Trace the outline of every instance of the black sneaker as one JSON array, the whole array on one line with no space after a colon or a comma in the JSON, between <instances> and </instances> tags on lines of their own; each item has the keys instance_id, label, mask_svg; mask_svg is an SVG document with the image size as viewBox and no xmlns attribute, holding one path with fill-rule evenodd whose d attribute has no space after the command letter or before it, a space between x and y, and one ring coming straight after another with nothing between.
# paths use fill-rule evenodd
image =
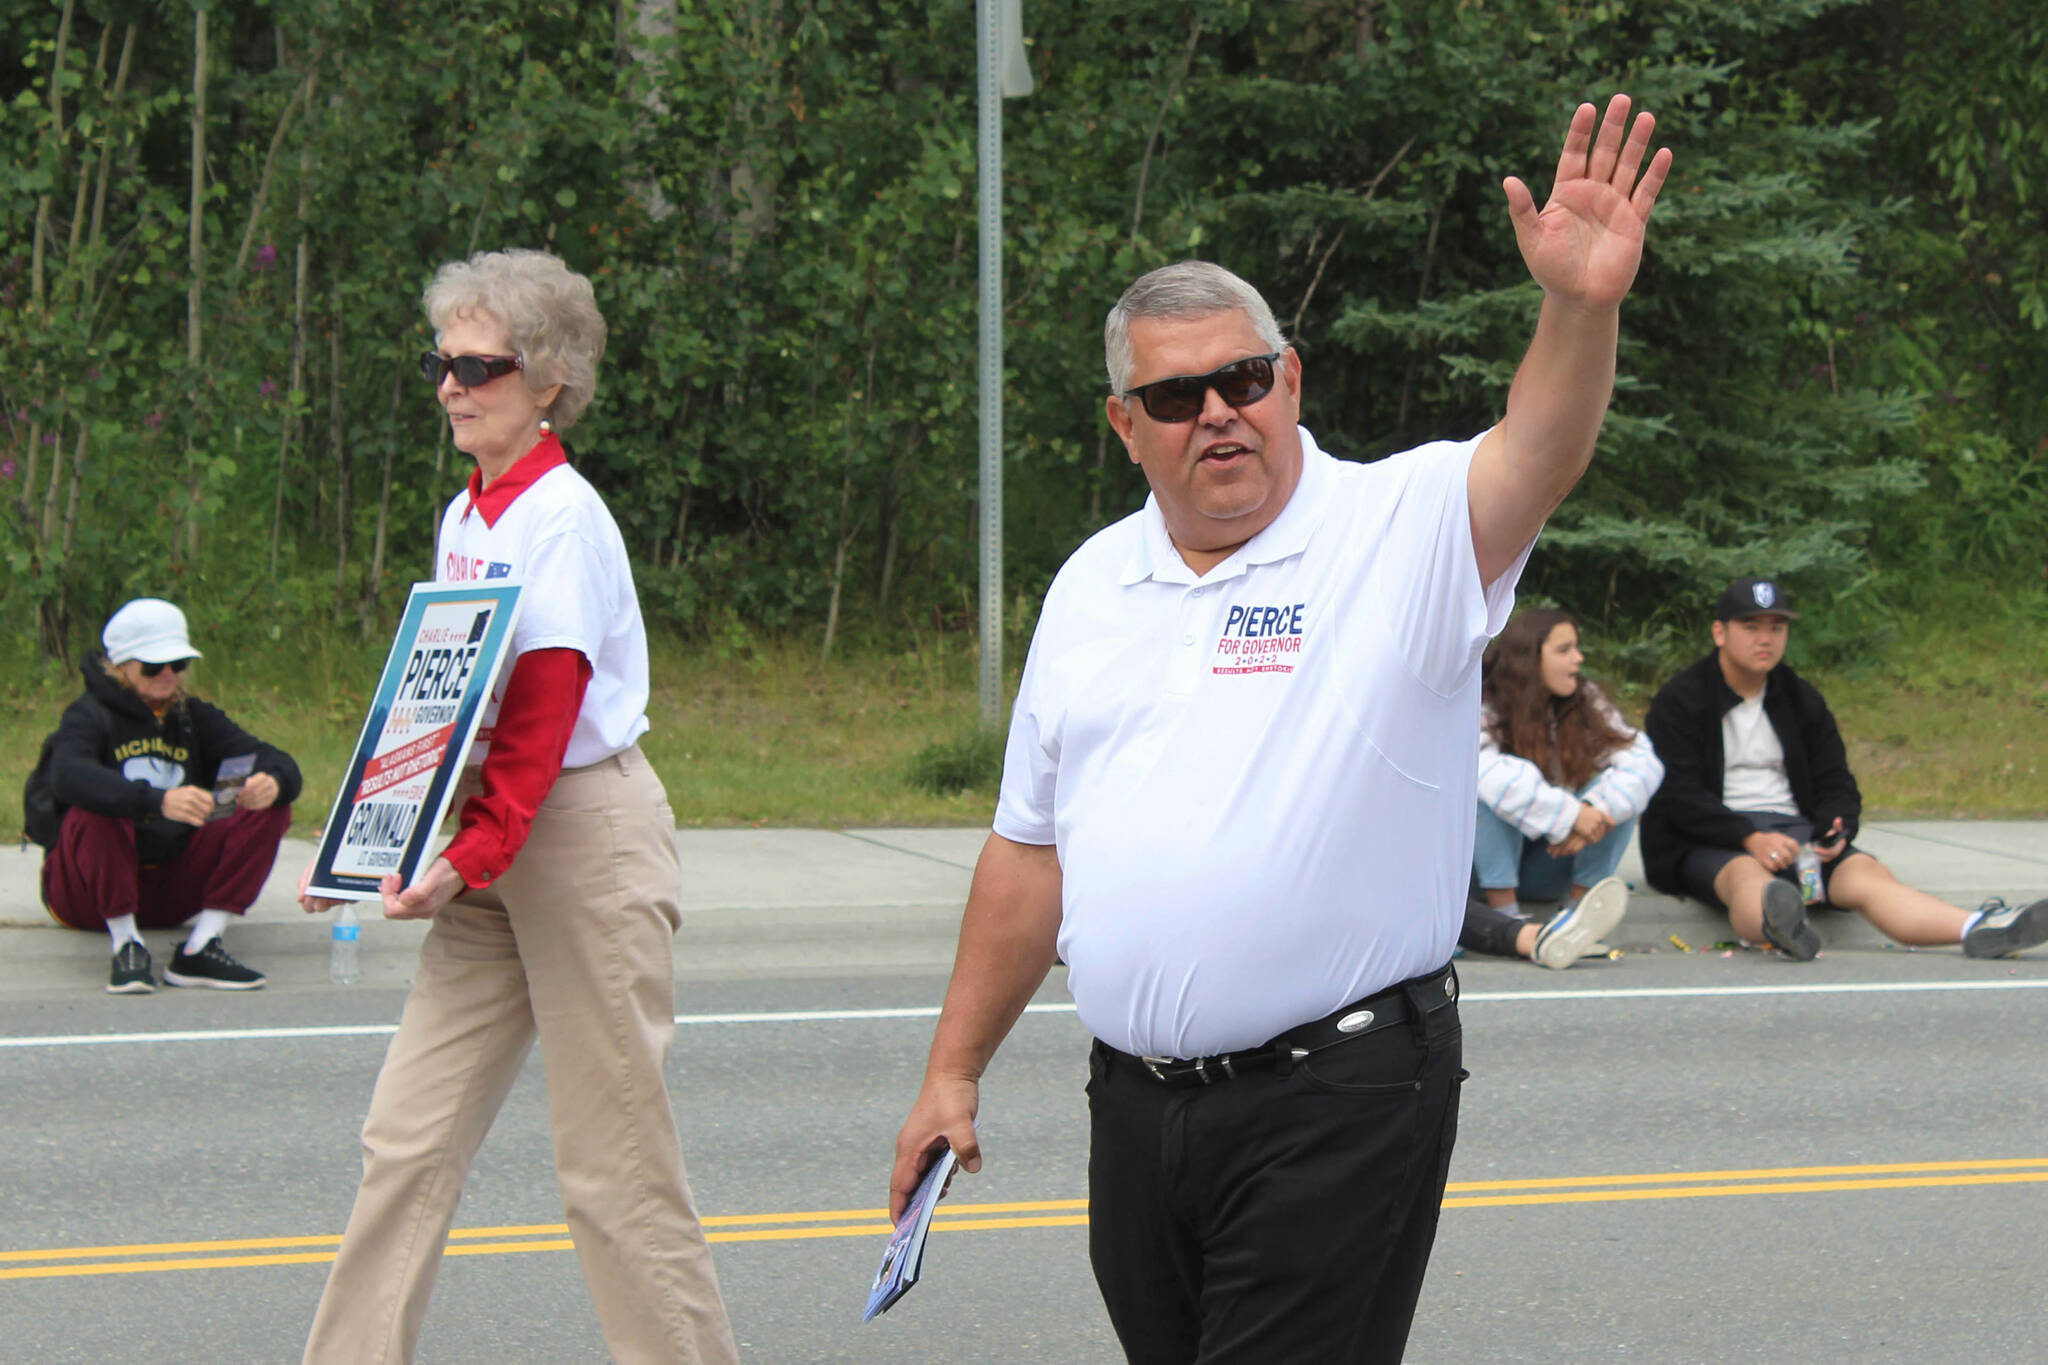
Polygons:
<instances>
[{"instance_id":1,"label":"black sneaker","mask_svg":"<svg viewBox=\"0 0 2048 1365\"><path fill-rule=\"evenodd\" d=\"M1961 942L1966 956L1973 958L1996 958L2006 956L2048 941L2048 898L2020 907L2007 906L2002 899L1994 898L1979 906L1980 918Z\"/></svg>"},{"instance_id":2,"label":"black sneaker","mask_svg":"<svg viewBox=\"0 0 2048 1365\"><path fill-rule=\"evenodd\" d=\"M113 955L109 982L106 988L108 993L125 994L145 994L154 992L155 984L152 974L151 957L144 943L138 940L126 940Z\"/></svg>"},{"instance_id":3,"label":"black sneaker","mask_svg":"<svg viewBox=\"0 0 2048 1365\"><path fill-rule=\"evenodd\" d=\"M189 953L180 947L162 976L166 985L186 987L204 987L227 990L250 990L262 988L268 980L264 975L241 964L226 951L221 938L215 935L196 953Z\"/></svg>"},{"instance_id":4,"label":"black sneaker","mask_svg":"<svg viewBox=\"0 0 2048 1365\"><path fill-rule=\"evenodd\" d=\"M1808 922L1803 897L1790 882L1774 879L1764 890L1762 912L1764 932L1769 942L1791 961L1810 961L1817 956L1821 946L1819 937Z\"/></svg>"}]
</instances>

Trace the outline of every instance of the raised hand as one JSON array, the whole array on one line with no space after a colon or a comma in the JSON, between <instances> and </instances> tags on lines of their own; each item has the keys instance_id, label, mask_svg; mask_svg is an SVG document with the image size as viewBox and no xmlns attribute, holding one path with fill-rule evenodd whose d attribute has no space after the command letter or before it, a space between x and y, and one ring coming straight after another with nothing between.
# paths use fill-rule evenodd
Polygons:
<instances>
[{"instance_id":1,"label":"raised hand","mask_svg":"<svg viewBox=\"0 0 2048 1365\"><path fill-rule=\"evenodd\" d=\"M1670 148L1659 149L1644 166L1655 124L1653 116L1641 113L1629 127L1630 98L1616 93L1595 130L1597 109L1590 103L1580 105L1571 119L1548 202L1538 212L1532 193L1520 179L1510 176L1502 183L1519 247L1532 276L1553 298L1588 309L1617 307L1629 290L1639 266L1646 225L1671 164Z\"/></svg>"}]
</instances>

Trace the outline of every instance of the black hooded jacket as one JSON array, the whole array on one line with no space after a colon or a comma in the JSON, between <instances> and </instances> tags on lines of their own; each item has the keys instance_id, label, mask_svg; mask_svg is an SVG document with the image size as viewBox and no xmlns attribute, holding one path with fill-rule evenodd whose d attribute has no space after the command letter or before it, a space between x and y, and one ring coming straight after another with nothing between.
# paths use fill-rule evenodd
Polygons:
<instances>
[{"instance_id":1,"label":"black hooded jacket","mask_svg":"<svg viewBox=\"0 0 2048 1365\"><path fill-rule=\"evenodd\" d=\"M1754 824L1725 805L1722 797L1725 768L1722 720L1741 700L1722 675L1718 653L1710 653L1669 680L1651 702L1644 728L1665 768L1665 778L1640 819L1639 838L1647 877L1654 888L1680 895L1679 867L1687 850L1698 845L1739 849ZM1783 749L1786 774L1800 812L1819 836L1841 818L1845 842L1854 838L1859 824L1860 796L1835 719L1818 690L1782 663L1767 673L1762 708Z\"/></svg>"},{"instance_id":2,"label":"black hooded jacket","mask_svg":"<svg viewBox=\"0 0 2048 1365\"><path fill-rule=\"evenodd\" d=\"M138 859L146 865L169 861L180 855L193 827L161 816L164 793L177 785L210 788L223 758L255 754L254 769L277 780L279 806L295 801L303 785L299 769L290 755L249 735L215 705L182 695L160 719L137 694L106 673L104 655L94 652L81 662L85 692L66 708L57 730L46 741L23 796L28 834L46 848L55 844L64 814L72 807L137 822Z\"/></svg>"}]
</instances>

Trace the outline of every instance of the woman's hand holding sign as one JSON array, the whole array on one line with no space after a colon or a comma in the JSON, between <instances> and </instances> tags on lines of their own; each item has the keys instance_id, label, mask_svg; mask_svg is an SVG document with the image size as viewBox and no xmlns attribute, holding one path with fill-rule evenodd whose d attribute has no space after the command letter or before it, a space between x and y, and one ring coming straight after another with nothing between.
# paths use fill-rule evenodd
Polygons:
<instances>
[{"instance_id":1,"label":"woman's hand holding sign","mask_svg":"<svg viewBox=\"0 0 2048 1365\"><path fill-rule=\"evenodd\" d=\"M379 883L385 917L391 919L430 919L443 906L466 888L462 878L444 858L436 858L410 888L402 887L397 873L387 875ZM344 903L339 899L318 896L308 893L314 865L309 862L299 880L298 901L308 914L325 913Z\"/></svg>"},{"instance_id":2,"label":"woman's hand holding sign","mask_svg":"<svg viewBox=\"0 0 2048 1365\"><path fill-rule=\"evenodd\" d=\"M298 901L304 911L309 914L325 913L344 903L339 899L316 896L308 893L315 866L314 861L309 861L302 872L298 885Z\"/></svg>"},{"instance_id":3,"label":"woman's hand holding sign","mask_svg":"<svg viewBox=\"0 0 2048 1365\"><path fill-rule=\"evenodd\" d=\"M445 858L437 857L410 887L401 889L400 878L395 874L384 876L379 885L386 917L392 919L430 919L444 905L466 889L462 878Z\"/></svg>"}]
</instances>

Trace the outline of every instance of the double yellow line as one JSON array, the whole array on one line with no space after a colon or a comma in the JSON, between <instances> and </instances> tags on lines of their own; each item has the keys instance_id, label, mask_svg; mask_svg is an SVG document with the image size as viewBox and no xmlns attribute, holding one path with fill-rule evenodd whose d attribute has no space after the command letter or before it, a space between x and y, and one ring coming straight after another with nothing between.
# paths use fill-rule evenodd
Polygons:
<instances>
[{"instance_id":1,"label":"double yellow line","mask_svg":"<svg viewBox=\"0 0 2048 1365\"><path fill-rule=\"evenodd\" d=\"M307 1236L93 1246L0 1252L0 1280L10 1280L291 1265L332 1262L341 1239L338 1235ZM892 1229L882 1208L703 1217L709 1242L787 1241L847 1237L886 1238ZM960 1231L1085 1225L1085 1199L1021 1203L945 1205L934 1223L934 1230ZM573 1250L565 1223L451 1230L445 1254L450 1257Z\"/></svg>"},{"instance_id":2,"label":"double yellow line","mask_svg":"<svg viewBox=\"0 0 2048 1365\"><path fill-rule=\"evenodd\" d=\"M2048 1158L1770 1168L1450 1183L1443 1202L1445 1209L2038 1183L2048 1182ZM340 1236L325 1235L0 1251L0 1281L322 1263L333 1260ZM883 1209L705 1216L708 1239L715 1243L885 1236L891 1231ZM1001 1203L942 1205L931 1226L935 1233L1082 1226L1087 1222L1085 1199ZM445 1253L449 1257L572 1250L565 1224L454 1229Z\"/></svg>"}]
</instances>

